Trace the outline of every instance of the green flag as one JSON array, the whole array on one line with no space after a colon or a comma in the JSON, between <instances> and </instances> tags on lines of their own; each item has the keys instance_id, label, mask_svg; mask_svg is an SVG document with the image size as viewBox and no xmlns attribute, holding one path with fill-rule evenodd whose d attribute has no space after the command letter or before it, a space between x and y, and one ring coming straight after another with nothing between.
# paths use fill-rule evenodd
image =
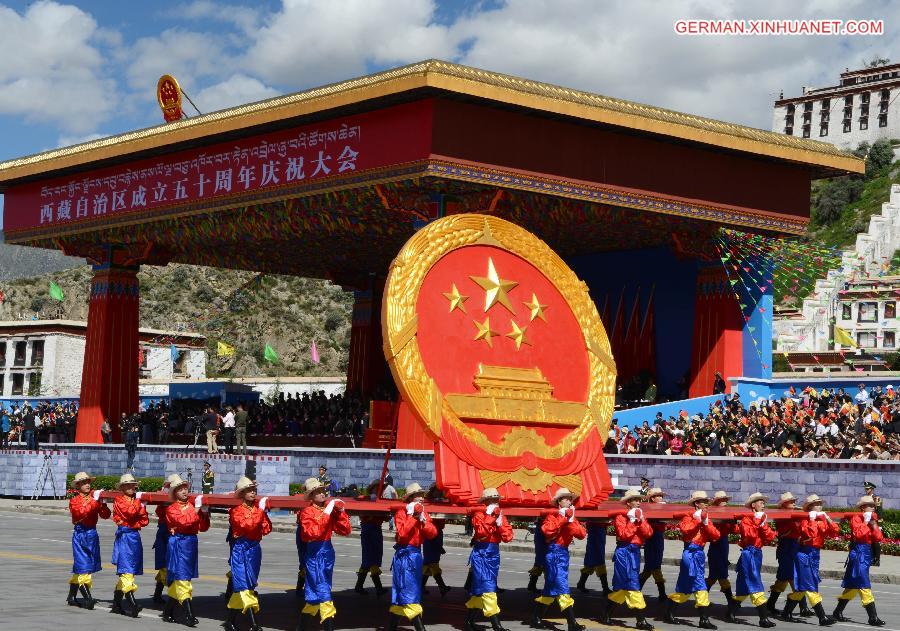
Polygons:
<instances>
[{"instance_id":1,"label":"green flag","mask_svg":"<svg viewBox=\"0 0 900 631\"><path fill-rule=\"evenodd\" d=\"M267 343L264 350L264 358L265 360L273 363L278 361L278 356L274 349Z\"/></svg>"},{"instance_id":2,"label":"green flag","mask_svg":"<svg viewBox=\"0 0 900 631\"><path fill-rule=\"evenodd\" d=\"M62 289L55 282L51 281L49 291L50 297L55 300L61 302L64 300L64 293Z\"/></svg>"}]
</instances>

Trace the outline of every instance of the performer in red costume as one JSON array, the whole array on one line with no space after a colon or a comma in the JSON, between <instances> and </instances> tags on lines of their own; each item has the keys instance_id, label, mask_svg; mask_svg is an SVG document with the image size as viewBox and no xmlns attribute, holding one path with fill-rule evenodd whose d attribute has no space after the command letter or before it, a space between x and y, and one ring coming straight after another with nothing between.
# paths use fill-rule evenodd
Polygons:
<instances>
[{"instance_id":1,"label":"performer in red costume","mask_svg":"<svg viewBox=\"0 0 900 631\"><path fill-rule=\"evenodd\" d=\"M412 483L406 487L405 500L407 504L395 513L396 538L395 551L392 566L392 604L390 608L391 618L389 627L391 631L395 631L401 619L410 621L417 631L424 631L421 602L423 567L423 560L421 547L424 542L437 536L437 529L424 509L424 498L426 491L418 483Z\"/></svg>"},{"instance_id":2,"label":"performer in red costume","mask_svg":"<svg viewBox=\"0 0 900 631\"><path fill-rule=\"evenodd\" d=\"M651 523L653 534L644 546L644 568L640 575L640 587L643 588L645 582L652 576L657 584L659 603L664 602L667 598L665 586L665 579L661 570L664 553L666 522L657 520ZM658 504L664 504L666 495L660 487L654 487L647 492L646 499L649 503Z\"/></svg>"},{"instance_id":3,"label":"performer in red costume","mask_svg":"<svg viewBox=\"0 0 900 631\"><path fill-rule=\"evenodd\" d=\"M575 518L574 494L565 488L559 488L550 502L558 509L547 515L542 523L541 531L547 543L545 558L545 582L542 595L535 599L536 604L531 624L535 628L547 628L543 618L549 607L555 600L566 617L569 631L584 631L585 627L578 623L574 614L574 600L570 595L568 576L569 562L569 547L573 539L584 539L586 535L585 527Z\"/></svg>"},{"instance_id":4,"label":"performer in red costume","mask_svg":"<svg viewBox=\"0 0 900 631\"><path fill-rule=\"evenodd\" d=\"M614 558L613 592L608 595L608 602L601 619L602 624L610 624L613 606L625 603L629 609L636 611L636 627L644 631L652 631L653 627L646 619L644 612L646 605L641 589L640 574L641 549L654 533L653 529L644 517L640 505L643 498L637 489L629 489L621 500L629 509L626 515L617 515L613 522L617 540Z\"/></svg>"},{"instance_id":5,"label":"performer in red costume","mask_svg":"<svg viewBox=\"0 0 900 631\"><path fill-rule=\"evenodd\" d=\"M792 520L780 520L775 523L778 537L776 552L777 565L776 582L772 585L767 603L767 607L770 615L776 615L776 604L781 594L790 586L792 592L796 592L794 578L794 565L799 544L798 540L800 535L798 523ZM781 509L788 510L795 510L797 499L790 492L786 492L781 495L777 506ZM814 615L808 607L805 598L801 598L799 614L802 618Z\"/></svg>"},{"instance_id":6,"label":"performer in red costume","mask_svg":"<svg viewBox=\"0 0 900 631\"><path fill-rule=\"evenodd\" d=\"M298 513L302 540L305 544L305 561L306 579L304 589L305 604L300 615L297 631L306 631L306 616L313 619L318 614L324 631L333 631L336 611L332 598L331 588L335 559L335 553L331 538L334 533L345 536L351 533L351 525L342 500L328 498L325 485L316 478L310 478L305 481L306 496L313 502Z\"/></svg>"},{"instance_id":7,"label":"performer in red costume","mask_svg":"<svg viewBox=\"0 0 900 631\"><path fill-rule=\"evenodd\" d=\"M745 515L738 524L739 544L742 549L737 565L736 604L729 612L729 617L734 620L740 603L749 597L759 616L759 627L770 628L776 626L768 617L769 610L766 605L766 597L761 577L762 559L762 547L771 544L777 535L769 525L764 509L767 498L760 493L752 493L744 505L755 512L751 515Z\"/></svg>"},{"instance_id":8,"label":"performer in red costume","mask_svg":"<svg viewBox=\"0 0 900 631\"><path fill-rule=\"evenodd\" d=\"M483 614L491 623L493 631L506 631L499 621L500 610L497 600L497 582L500 566L500 542L509 543L513 538L513 530L500 509L501 496L496 488L485 488L480 499L483 505L476 509L472 515L473 536L474 544L469 559L472 575L471 596L466 603L467 615L464 631L476 631L480 628L475 625L476 611L481 610Z\"/></svg>"},{"instance_id":9,"label":"performer in red costume","mask_svg":"<svg viewBox=\"0 0 900 631\"><path fill-rule=\"evenodd\" d=\"M112 513L104 503L99 501L101 490L92 491L91 486L93 478L85 472L79 472L74 476L73 484L76 494L70 499L69 508L74 529L72 537L73 559L73 567L67 602L70 606L77 606L92 610L97 601L93 599L91 592L92 582L92 574L101 570L102 566L100 554L99 537L96 530L96 525L99 518L108 519ZM84 598L83 602L76 599L79 590Z\"/></svg>"},{"instance_id":10,"label":"performer in red costume","mask_svg":"<svg viewBox=\"0 0 900 631\"><path fill-rule=\"evenodd\" d=\"M737 623L733 613L739 606L733 595L731 584L728 578L730 564L729 559L729 535L737 532L737 523L730 521L718 521L715 525L720 534L719 538L709 543L707 555L708 574L706 580L706 585L708 592L717 581L726 598L727 610L726 622ZM725 491L716 491L711 504L712 507L726 507L731 498Z\"/></svg>"},{"instance_id":11,"label":"performer in red costume","mask_svg":"<svg viewBox=\"0 0 900 631\"><path fill-rule=\"evenodd\" d=\"M229 521L233 543L229 561L232 586L232 593L227 604L229 616L225 626L226 631L238 631L236 620L238 611L244 613L250 618L250 631L263 631L254 617L259 610L259 602L256 591L262 556L260 540L272 531L272 524L267 513L267 497L257 500L257 487L255 482L243 476L237 482L234 495L243 502L229 510Z\"/></svg>"},{"instance_id":12,"label":"performer in red costume","mask_svg":"<svg viewBox=\"0 0 900 631\"><path fill-rule=\"evenodd\" d=\"M838 602L833 614L834 619L841 622L849 621L842 613L854 596L859 595L863 606L868 615L868 624L872 626L884 626L885 622L879 618L875 606L875 599L872 593L869 575L869 569L873 559L872 545L882 541L883 537L876 512L876 501L872 495L863 495L857 503L857 507L864 513L852 515L850 522L852 543L842 584L844 590L838 598Z\"/></svg>"},{"instance_id":13,"label":"performer in red costume","mask_svg":"<svg viewBox=\"0 0 900 631\"><path fill-rule=\"evenodd\" d=\"M836 536L839 532L839 528L826 513L821 511L824 502L814 493L803 502L803 510L808 512L808 515L796 520L799 532L799 542L795 562L796 592L790 594L782 614L783 619L793 622L798 621L791 613L799 601L805 597L818 617L820 626L831 626L837 621L826 614L821 603L822 598L818 591L820 580L819 570L820 552L826 538Z\"/></svg>"},{"instance_id":14,"label":"performer in red costume","mask_svg":"<svg viewBox=\"0 0 900 631\"><path fill-rule=\"evenodd\" d=\"M155 577L155 589L153 598L153 602L161 604L165 602L162 596L163 591L166 586L166 577L168 540L170 535L168 527L165 520L165 513L169 504L166 502L161 502L156 507L155 512L157 519L158 526L153 546L154 552L154 567L157 571ZM169 483L168 481L162 485L161 492L168 493Z\"/></svg>"},{"instance_id":15,"label":"performer in red costume","mask_svg":"<svg viewBox=\"0 0 900 631\"><path fill-rule=\"evenodd\" d=\"M132 617L137 617L142 608L137 605L133 595L137 588L134 576L143 574L143 551L140 530L149 524L149 517L145 506L141 501L137 490L137 481L131 473L125 473L120 478L117 489L123 493L115 499L113 507L113 521L118 526L113 549L112 563L117 565L118 582L115 586L112 613L128 614ZM122 605L124 597L127 601L129 607L127 613Z\"/></svg>"},{"instance_id":16,"label":"performer in red costume","mask_svg":"<svg viewBox=\"0 0 900 631\"><path fill-rule=\"evenodd\" d=\"M718 540L720 533L710 520L708 513L709 499L705 491L695 491L688 502L695 508L695 512L684 517L678 527L682 534L682 539L685 544L674 594L669 594L663 619L670 624L680 623L674 618L674 611L677 604L685 602L693 596L700 615L699 628L715 630L717 627L710 622L707 611L710 605L709 597L705 581L705 562L704 547L708 542Z\"/></svg>"},{"instance_id":17,"label":"performer in red costume","mask_svg":"<svg viewBox=\"0 0 900 631\"><path fill-rule=\"evenodd\" d=\"M170 534L168 541L167 566L168 599L163 611L162 619L167 622L174 622L174 608L176 601L185 609L186 626L195 627L199 622L192 611L192 579L199 577L198 550L198 533L207 531L210 525L209 510L203 503L203 495L197 495L193 504L188 502L189 490L188 483L175 474L169 477L170 486L169 493L174 502L166 508L166 521Z\"/></svg>"}]
</instances>

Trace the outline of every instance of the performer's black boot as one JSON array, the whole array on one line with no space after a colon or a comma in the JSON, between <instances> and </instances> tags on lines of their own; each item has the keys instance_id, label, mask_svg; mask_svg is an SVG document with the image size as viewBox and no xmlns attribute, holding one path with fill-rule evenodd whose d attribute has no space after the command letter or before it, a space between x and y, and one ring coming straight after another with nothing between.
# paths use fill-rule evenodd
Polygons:
<instances>
[{"instance_id":1,"label":"performer's black boot","mask_svg":"<svg viewBox=\"0 0 900 631\"><path fill-rule=\"evenodd\" d=\"M134 591L130 591L125 595L125 599L128 603L129 607L128 615L136 619L143 608L137 604L134 595Z\"/></svg>"},{"instance_id":2,"label":"performer's black boot","mask_svg":"<svg viewBox=\"0 0 900 631\"><path fill-rule=\"evenodd\" d=\"M585 631L586 627L580 624L577 620L574 613L574 605L571 605L564 610L564 615L567 621L567 631Z\"/></svg>"},{"instance_id":3,"label":"performer's black boot","mask_svg":"<svg viewBox=\"0 0 900 631\"><path fill-rule=\"evenodd\" d=\"M603 574L599 577L601 582L601 586L604 594L607 595L611 593L611 590L609 586L607 574Z\"/></svg>"},{"instance_id":4,"label":"performer's black boot","mask_svg":"<svg viewBox=\"0 0 900 631\"><path fill-rule=\"evenodd\" d=\"M417 616L411 621L415 630L416 631L426 631L422 618L422 615Z\"/></svg>"},{"instance_id":5,"label":"performer's black boot","mask_svg":"<svg viewBox=\"0 0 900 631\"><path fill-rule=\"evenodd\" d=\"M508 631L500 622L499 614L495 614L489 618L492 627L492 631Z\"/></svg>"},{"instance_id":6,"label":"performer's black boot","mask_svg":"<svg viewBox=\"0 0 900 631\"><path fill-rule=\"evenodd\" d=\"M699 615L699 620L698 627L702 629L715 630L717 629L717 626L712 623L709 618L708 613L708 606L703 607L698 607Z\"/></svg>"},{"instance_id":7,"label":"performer's black boot","mask_svg":"<svg viewBox=\"0 0 900 631\"><path fill-rule=\"evenodd\" d=\"M313 618L315 617L308 614L301 613L299 619L298 624L295 631L308 631L306 617ZM395 618L397 617L392 614L391 629L396 629L396 625Z\"/></svg>"},{"instance_id":8,"label":"performer's black boot","mask_svg":"<svg viewBox=\"0 0 900 631\"><path fill-rule=\"evenodd\" d=\"M589 590L588 590L586 586L586 582L589 575L589 573L582 572L579 579L576 587L580 591L587 594Z\"/></svg>"},{"instance_id":9,"label":"performer's black boot","mask_svg":"<svg viewBox=\"0 0 900 631\"><path fill-rule=\"evenodd\" d=\"M246 611L250 622L250 627L249 631L263 631L262 627L257 622L253 608L252 607ZM326 623L331 622L333 630L333 616L326 620L323 624L323 630L328 628Z\"/></svg>"},{"instance_id":10,"label":"performer's black boot","mask_svg":"<svg viewBox=\"0 0 900 631\"><path fill-rule=\"evenodd\" d=\"M164 587L164 583L156 582L155 587L153 598L153 602L156 603L161 604L165 602L162 596Z\"/></svg>"},{"instance_id":11,"label":"performer's black boot","mask_svg":"<svg viewBox=\"0 0 900 631\"><path fill-rule=\"evenodd\" d=\"M814 611L809 608L805 595L799 602L799 610L798 614L800 617L807 618L815 616Z\"/></svg>"},{"instance_id":12,"label":"performer's black boot","mask_svg":"<svg viewBox=\"0 0 900 631\"><path fill-rule=\"evenodd\" d=\"M227 608L228 616L226 621L223 626L225 631L240 631L236 621L238 612L239 611L235 609Z\"/></svg>"},{"instance_id":13,"label":"performer's black boot","mask_svg":"<svg viewBox=\"0 0 900 631\"><path fill-rule=\"evenodd\" d=\"M117 614L123 614L125 613L122 607L122 600L124 595L121 590L115 590L114 593L113 603L110 612Z\"/></svg>"},{"instance_id":14,"label":"performer's black boot","mask_svg":"<svg viewBox=\"0 0 900 631\"><path fill-rule=\"evenodd\" d=\"M658 582L656 583L658 590L658 597L660 601L667 600L667 595L664 582Z\"/></svg>"},{"instance_id":15,"label":"performer's black boot","mask_svg":"<svg viewBox=\"0 0 900 631\"><path fill-rule=\"evenodd\" d=\"M442 577L443 576L439 574L434 577L434 581L438 584L440 592L442 596L451 590L451 587L447 586Z\"/></svg>"},{"instance_id":16,"label":"performer's black boot","mask_svg":"<svg viewBox=\"0 0 900 631\"><path fill-rule=\"evenodd\" d=\"M189 627L195 627L199 623L199 619L194 616L192 609L192 599L188 597L183 603L183 607L185 611L186 617L185 625Z\"/></svg>"},{"instance_id":17,"label":"performer's black boot","mask_svg":"<svg viewBox=\"0 0 900 631\"><path fill-rule=\"evenodd\" d=\"M884 626L886 623L878 617L874 601L870 603L864 606L864 608L868 614L868 624L871 626Z\"/></svg>"},{"instance_id":18,"label":"performer's black boot","mask_svg":"<svg viewBox=\"0 0 900 631\"><path fill-rule=\"evenodd\" d=\"M536 585L538 579L538 575L530 574L529 577L529 581L527 586L527 590L531 592L537 592L538 590Z\"/></svg>"},{"instance_id":19,"label":"performer's black boot","mask_svg":"<svg viewBox=\"0 0 900 631\"><path fill-rule=\"evenodd\" d=\"M843 613L849 601L845 599L838 599L836 606L832 613L832 617L837 621L842 622L847 622L850 620L844 616Z\"/></svg>"},{"instance_id":20,"label":"performer's black boot","mask_svg":"<svg viewBox=\"0 0 900 631\"><path fill-rule=\"evenodd\" d=\"M609 625L611 620L613 611L616 605L613 601L609 600L608 595L605 599L603 608L601 612L599 620L602 624Z\"/></svg>"},{"instance_id":21,"label":"performer's black boot","mask_svg":"<svg viewBox=\"0 0 900 631\"><path fill-rule=\"evenodd\" d=\"M304 598L305 578L305 574L303 570L298 571L296 586L296 594L295 594L297 598Z\"/></svg>"},{"instance_id":22,"label":"performer's black boot","mask_svg":"<svg viewBox=\"0 0 900 631\"><path fill-rule=\"evenodd\" d=\"M818 618L820 626L832 626L837 621L826 614L822 605L820 601L812 608Z\"/></svg>"},{"instance_id":23,"label":"performer's black boot","mask_svg":"<svg viewBox=\"0 0 900 631\"><path fill-rule=\"evenodd\" d=\"M678 603L670 598L668 598L665 604L663 619L666 623L675 625L682 624L679 620L674 617L674 612L676 607Z\"/></svg>"},{"instance_id":24,"label":"performer's black boot","mask_svg":"<svg viewBox=\"0 0 900 631\"><path fill-rule=\"evenodd\" d=\"M69 591L67 599L67 605L72 606L81 607L82 605L80 601L77 598L79 587L77 584L69 584Z\"/></svg>"},{"instance_id":25,"label":"performer's black boot","mask_svg":"<svg viewBox=\"0 0 900 631\"><path fill-rule=\"evenodd\" d=\"M642 613L638 612L636 615L636 622L635 627L642 631L653 631L654 627L646 618Z\"/></svg>"},{"instance_id":26,"label":"performer's black boot","mask_svg":"<svg viewBox=\"0 0 900 631\"><path fill-rule=\"evenodd\" d=\"M357 579L354 591L359 594L366 594L367 592L363 586L367 575L365 571L360 570L357 574Z\"/></svg>"},{"instance_id":27,"label":"performer's black boot","mask_svg":"<svg viewBox=\"0 0 900 631\"><path fill-rule=\"evenodd\" d=\"M174 606L177 601L174 598L169 597L166 601L161 618L164 622L171 623L177 622L174 616Z\"/></svg>"},{"instance_id":28,"label":"performer's black boot","mask_svg":"<svg viewBox=\"0 0 900 631\"><path fill-rule=\"evenodd\" d=\"M390 591L383 587L380 576L376 575L372 575L372 581L375 587L377 596L380 596Z\"/></svg>"},{"instance_id":29,"label":"performer's black boot","mask_svg":"<svg viewBox=\"0 0 900 631\"><path fill-rule=\"evenodd\" d=\"M727 604L727 611L725 621L734 624L740 624L744 621L737 619L737 613L740 607L740 603L734 599L731 589L725 589L723 592L726 598Z\"/></svg>"},{"instance_id":30,"label":"performer's black boot","mask_svg":"<svg viewBox=\"0 0 900 631\"><path fill-rule=\"evenodd\" d=\"M545 604L535 601L532 618L530 622L530 627L539 629L547 627L543 619L549 606L548 604Z\"/></svg>"},{"instance_id":31,"label":"performer's black boot","mask_svg":"<svg viewBox=\"0 0 900 631\"><path fill-rule=\"evenodd\" d=\"M766 603L766 606L768 610L770 615L776 615L777 611L776 608L776 604L781 594L781 592L771 588L769 597Z\"/></svg>"},{"instance_id":32,"label":"performer's black boot","mask_svg":"<svg viewBox=\"0 0 900 631\"><path fill-rule=\"evenodd\" d=\"M792 615L792 613L796 607L798 603L798 601L788 598L786 601L784 608L781 614L781 619L785 621L790 622L797 623L802 621L800 619Z\"/></svg>"},{"instance_id":33,"label":"performer's black boot","mask_svg":"<svg viewBox=\"0 0 900 631\"><path fill-rule=\"evenodd\" d=\"M84 599L84 603L83 607L92 611L97 601L93 598L90 589L87 585L80 585L80 591Z\"/></svg>"},{"instance_id":34,"label":"performer's black boot","mask_svg":"<svg viewBox=\"0 0 900 631\"><path fill-rule=\"evenodd\" d=\"M466 631L484 631L484 627L476 624L476 619L477 615L480 610L475 608L467 608L467 613L463 629Z\"/></svg>"},{"instance_id":35,"label":"performer's black boot","mask_svg":"<svg viewBox=\"0 0 900 631\"><path fill-rule=\"evenodd\" d=\"M389 631L397 631L398 627L398 621L399 617L396 614L390 613ZM298 626L297 631L306 631L299 626Z\"/></svg>"},{"instance_id":36,"label":"performer's black boot","mask_svg":"<svg viewBox=\"0 0 900 631\"><path fill-rule=\"evenodd\" d=\"M334 631L334 615L322 622L322 631ZM259 631L262 631L261 627L258 627ZM253 628L251 631L255 631Z\"/></svg>"},{"instance_id":37,"label":"performer's black boot","mask_svg":"<svg viewBox=\"0 0 900 631\"><path fill-rule=\"evenodd\" d=\"M762 628L771 628L776 626L774 622L769 619L769 610L766 604L761 604L756 607L759 618L759 626Z\"/></svg>"}]
</instances>

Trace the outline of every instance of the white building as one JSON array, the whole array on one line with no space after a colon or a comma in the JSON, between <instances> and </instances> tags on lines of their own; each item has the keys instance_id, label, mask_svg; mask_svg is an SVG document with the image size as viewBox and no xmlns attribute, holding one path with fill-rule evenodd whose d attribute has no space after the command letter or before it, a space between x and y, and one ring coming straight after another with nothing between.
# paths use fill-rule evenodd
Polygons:
<instances>
[{"instance_id":1,"label":"white building","mask_svg":"<svg viewBox=\"0 0 900 631\"><path fill-rule=\"evenodd\" d=\"M880 139L900 138L900 101L897 97L900 92L900 63L886 66L841 72L839 85L820 88L803 87L801 96L790 98L781 98L774 103L772 131L829 142L845 149L855 149L863 140L871 144Z\"/></svg>"},{"instance_id":2,"label":"white building","mask_svg":"<svg viewBox=\"0 0 900 631\"><path fill-rule=\"evenodd\" d=\"M0 397L23 396L78 397L80 390L87 324L83 322L63 320L36 320L32 321L0 321ZM206 338L200 334L140 329L140 378L171 381L177 379L204 379L206 375Z\"/></svg>"}]
</instances>

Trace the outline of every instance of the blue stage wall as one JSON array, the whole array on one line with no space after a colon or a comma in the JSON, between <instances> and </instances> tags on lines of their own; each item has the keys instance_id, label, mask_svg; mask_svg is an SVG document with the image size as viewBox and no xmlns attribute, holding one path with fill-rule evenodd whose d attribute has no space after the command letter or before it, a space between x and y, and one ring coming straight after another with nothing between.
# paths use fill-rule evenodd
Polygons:
<instances>
[{"instance_id":1,"label":"blue stage wall","mask_svg":"<svg viewBox=\"0 0 900 631\"><path fill-rule=\"evenodd\" d=\"M586 282L598 309L602 313L605 301L609 299L609 311L613 319L624 287L625 301L625 317L629 318L635 295L640 291L642 317L653 289L656 356L656 368L658 395L665 398L681 398L683 394L677 384L690 369L697 275L697 261L688 259L682 259L666 248L610 252L572 258L568 263L580 278Z\"/></svg>"},{"instance_id":2,"label":"blue stage wall","mask_svg":"<svg viewBox=\"0 0 900 631\"><path fill-rule=\"evenodd\" d=\"M658 404L614 412L613 418L617 419L620 427L627 427L631 428L640 427L645 420L652 425L657 413L661 412L665 420L672 416L677 418L682 409L690 415L703 413L705 417L709 410L709 406L724 398L724 395L712 395L703 397Z\"/></svg>"}]
</instances>

